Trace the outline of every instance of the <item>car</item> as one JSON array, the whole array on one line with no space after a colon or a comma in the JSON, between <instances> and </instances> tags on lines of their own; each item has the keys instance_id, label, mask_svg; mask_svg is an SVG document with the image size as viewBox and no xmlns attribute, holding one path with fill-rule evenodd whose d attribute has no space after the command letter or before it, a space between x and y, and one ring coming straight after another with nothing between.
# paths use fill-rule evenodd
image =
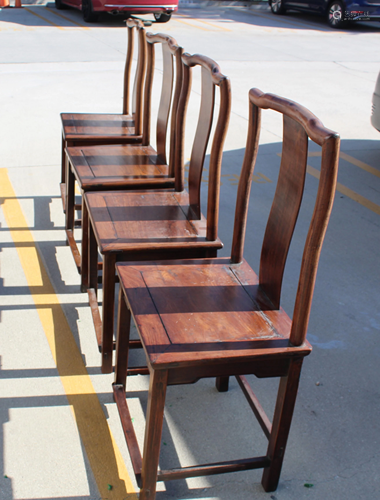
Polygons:
<instances>
[{"instance_id":1,"label":"car","mask_svg":"<svg viewBox=\"0 0 380 500\"><path fill-rule=\"evenodd\" d=\"M380 73L379 73L375 87L375 88L372 99L372 107L371 122L374 128L376 128L379 132L380 130Z\"/></svg>"},{"instance_id":2,"label":"car","mask_svg":"<svg viewBox=\"0 0 380 500\"><path fill-rule=\"evenodd\" d=\"M380 21L380 0L268 0L271 9L274 14L283 14L288 10L296 10L319 14L326 16L328 24L334 28L344 28L349 22L358 21Z\"/></svg>"},{"instance_id":3,"label":"car","mask_svg":"<svg viewBox=\"0 0 380 500\"><path fill-rule=\"evenodd\" d=\"M123 14L127 17L131 15L142 14L148 14L152 13L156 22L161 23L168 22L171 18L172 13L178 10L178 0L55 0L55 7L59 10L71 7L81 10L83 14L83 18L85 22L95 22L101 12L107 12L113 14Z\"/></svg>"}]
</instances>

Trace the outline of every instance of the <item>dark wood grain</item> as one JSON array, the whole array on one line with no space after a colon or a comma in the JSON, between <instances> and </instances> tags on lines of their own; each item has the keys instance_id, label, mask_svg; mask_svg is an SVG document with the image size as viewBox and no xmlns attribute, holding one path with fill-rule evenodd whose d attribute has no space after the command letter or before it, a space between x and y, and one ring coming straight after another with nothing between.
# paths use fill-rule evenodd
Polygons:
<instances>
[{"instance_id":1,"label":"dark wood grain","mask_svg":"<svg viewBox=\"0 0 380 500\"><path fill-rule=\"evenodd\" d=\"M120 288L118 307L118 333L116 339L116 349L121 349L125 354L124 358L120 358L115 366L115 384L118 385L122 384L125 392L125 385L127 373L130 341L130 328L131 314L125 303L125 299Z\"/></svg>"},{"instance_id":2,"label":"dark wood grain","mask_svg":"<svg viewBox=\"0 0 380 500\"><path fill-rule=\"evenodd\" d=\"M225 358L232 359L244 363L253 357L257 359L273 356L286 358L297 354L307 355L310 351L310 346L306 342L301 348L290 346L289 341L292 323L283 308L276 309L259 286L257 277L245 260L239 266L218 258L211 263L175 264L157 266L151 263L117 264L117 270L122 288L137 326L151 366L157 369L174 369L178 366L201 369L206 363L212 360L216 364ZM239 269L239 278L235 273ZM259 366L260 374L263 369Z\"/></svg>"},{"instance_id":3,"label":"dark wood grain","mask_svg":"<svg viewBox=\"0 0 380 500\"><path fill-rule=\"evenodd\" d=\"M142 143L143 111L143 91L146 69L146 48L145 31L142 21L135 19L128 19L127 23L128 41L123 83L123 105L121 114L115 114L61 113L62 135L61 162L61 186L63 207L66 211L66 171L67 167L66 148L76 146L91 145L133 143ZM131 68L134 49L134 33L137 29L138 43L138 52L136 73L132 90L132 111L129 110L131 87Z\"/></svg>"},{"instance_id":4,"label":"dark wood grain","mask_svg":"<svg viewBox=\"0 0 380 500\"><path fill-rule=\"evenodd\" d=\"M156 482L259 468L263 468L262 485L266 492L274 491L278 484L294 410L303 358L312 352L306 334L319 256L333 202L338 164L339 136L324 127L318 119L302 106L283 98L252 89L249 94L250 112L247 145L238 190L231 258L186 259L155 262L125 262L116 264L120 285L120 300L125 311L119 314L120 322L128 309L135 323L145 354L150 376L147 416L141 474L140 498L154 500ZM167 385L194 383L202 377L216 377L218 391L228 391L228 378L234 374L268 441L267 454L257 457L199 465L164 471L158 470L162 423ZM257 154L261 109L272 109L283 114L283 150L277 186L263 242L258 276L243 257L250 187ZM136 250L142 239L150 237L151 224L159 226L160 213L166 203L170 219L171 236L184 237L177 230L184 222L173 207L169 192L161 192L158 197L152 191L149 205L139 197L115 200L96 199L96 193L91 193L93 218L99 217L95 230L99 248L116 250L116 238L126 238L130 247ZM322 146L321 172L314 210L305 244L293 316L292 320L280 306L283 273L303 194L307 163L308 139ZM280 381L272 423L248 383L247 375L254 375L258 378L278 377ZM129 374L127 370L128 334L126 325L118 325L118 344L116 353L117 383L124 389ZM199 56L184 56L185 63L184 81L191 80L190 66L199 62ZM121 397L117 405L124 426L132 425L123 405L128 404ZM124 234L118 226L121 206L125 206L129 221L123 223ZM206 59L202 67L215 68L211 81L218 78L218 68ZM182 108L186 109L188 96L186 88L181 96ZM181 208L185 206L179 192L175 194ZM139 454L129 438L133 455ZM101 206L108 206L99 215L96 208ZM140 233L134 225L137 220L141 225ZM159 238L155 245L164 245L164 241Z\"/></svg>"},{"instance_id":5,"label":"dark wood grain","mask_svg":"<svg viewBox=\"0 0 380 500\"><path fill-rule=\"evenodd\" d=\"M271 462L270 467L265 468L263 473L262 484L266 492L273 491L277 489L288 437L295 405L303 359L301 358L295 358L290 364L288 374L280 379L280 383L278 393L274 414L271 434L269 440L267 455Z\"/></svg>"},{"instance_id":6,"label":"dark wood grain","mask_svg":"<svg viewBox=\"0 0 380 500\"><path fill-rule=\"evenodd\" d=\"M249 102L249 126L246 144L245 154L239 181L236 202L233 238L231 252L231 261L234 263L240 263L243 259L244 244L245 238L247 217L252 179L256 159L258 150L260 127L261 127L261 109L255 105L250 99Z\"/></svg>"},{"instance_id":7,"label":"dark wood grain","mask_svg":"<svg viewBox=\"0 0 380 500\"><path fill-rule=\"evenodd\" d=\"M194 466L185 467L178 469L173 469L165 471L159 471L157 475L157 481L166 481L176 479L182 479L190 477L196 477L205 476L249 470L267 467L270 465L270 460L264 456L262 457L256 457L248 459L232 460L224 462Z\"/></svg>"},{"instance_id":8,"label":"dark wood grain","mask_svg":"<svg viewBox=\"0 0 380 500\"><path fill-rule=\"evenodd\" d=\"M138 446L136 434L135 434L125 396L125 391L124 387L116 384L113 384L114 399L118 407L119 411L123 416L122 423L124 435L127 443L136 480L139 486L141 485L142 458Z\"/></svg>"},{"instance_id":9,"label":"dark wood grain","mask_svg":"<svg viewBox=\"0 0 380 500\"><path fill-rule=\"evenodd\" d=\"M176 119L177 107L182 80L182 66L181 57L183 50L171 36L147 33L146 39L148 50L147 70L145 84L143 145L133 145L72 147L66 149L68 162L67 175L67 192L73 193L73 186L76 181L81 193L89 191L99 191L118 189L157 189L174 187L175 178L170 175L176 171L175 165L166 165L166 143L168 136L169 118L171 114L170 129L170 140L174 142L170 147L169 162L175 162ZM155 46L162 48L164 62L161 86L161 96L157 118L157 151L149 144L150 136L152 88L155 71ZM82 267L78 246L73 236L74 217L73 200L72 196L65 201L68 206L66 213L66 226L68 233L68 239L79 270L86 269L86 262ZM86 288L87 278L82 273L81 290ZM82 237L88 233L88 229L83 226Z\"/></svg>"},{"instance_id":10,"label":"dark wood grain","mask_svg":"<svg viewBox=\"0 0 380 500\"><path fill-rule=\"evenodd\" d=\"M284 115L283 120L283 139L281 163L277 187L267 225L262 247L260 266L260 283L262 287L271 298L275 305L279 307L283 274L290 244L296 223L302 199L306 173L308 137L302 125L288 116Z\"/></svg>"},{"instance_id":11,"label":"dark wood grain","mask_svg":"<svg viewBox=\"0 0 380 500\"><path fill-rule=\"evenodd\" d=\"M131 115L132 113L130 103L131 102L130 95L132 63L133 56L135 43L135 39L133 30L132 25L127 31L127 48L126 59L124 68L123 89L123 102L122 115Z\"/></svg>"},{"instance_id":12,"label":"dark wood grain","mask_svg":"<svg viewBox=\"0 0 380 500\"><path fill-rule=\"evenodd\" d=\"M217 226L219 207L220 170L223 147L229 119L231 94L229 80L220 71L218 66L206 57L183 55L171 38L163 35L147 36L148 46L160 42L166 46L167 53L175 53L177 57L181 55L184 72L177 70L176 75L186 81L182 87L178 102L179 108L175 124L175 172L183 179L184 166L183 159L185 121L188 97L190 89L192 67L198 66L202 74L201 105L199 113L199 125L194 142L193 153L196 160L190 159L190 179L194 168L201 175L212 123L214 102L208 99L218 91L220 95L219 104L220 109L212 140L211 151L208 202L208 210L210 221L202 216L198 198L196 214L187 191L174 189L159 189L141 190L108 191L89 189L85 192L83 197L98 250L103 256L104 262L112 257L117 261L126 260L143 260L200 257L215 257L218 249L222 248L222 244L217 234ZM114 329L113 320L114 300L107 297L113 295L114 278L109 274L103 273L103 320L102 371L111 371L112 341ZM122 167L119 161L117 173L120 174L120 168L130 168L130 164L138 158L138 167L135 186L142 187L140 174L152 160L149 148L145 150L146 156L141 151L145 146L124 146L124 162L129 165ZM93 239L89 246L90 262L87 255L82 255L82 267L88 266L95 271L96 250L90 249ZM93 157L85 161L78 161L83 172L89 179L96 169L88 165L95 162ZM127 148L139 151L136 155L128 156ZM204 152L199 156L197 146L204 148ZM153 51L149 50L148 54L151 60ZM152 93L148 85L147 94ZM80 184L83 190L83 177ZM168 100L164 96L163 103ZM158 179L162 181L161 173ZM77 172L79 167L72 170ZM87 285L82 282L83 288Z\"/></svg>"},{"instance_id":13,"label":"dark wood grain","mask_svg":"<svg viewBox=\"0 0 380 500\"><path fill-rule=\"evenodd\" d=\"M161 370L152 372L150 379L149 392L150 396L148 403L146 419L147 423L145 430L143 454L142 459L141 489L140 491L139 500L153 500L155 497L157 474L161 438L164 412L164 406L166 394L168 372Z\"/></svg>"},{"instance_id":14,"label":"dark wood grain","mask_svg":"<svg viewBox=\"0 0 380 500\"><path fill-rule=\"evenodd\" d=\"M264 433L269 440L270 438L272 429L272 425L253 391L250 386L246 377L241 375L235 377L238 382L258 421Z\"/></svg>"}]
</instances>

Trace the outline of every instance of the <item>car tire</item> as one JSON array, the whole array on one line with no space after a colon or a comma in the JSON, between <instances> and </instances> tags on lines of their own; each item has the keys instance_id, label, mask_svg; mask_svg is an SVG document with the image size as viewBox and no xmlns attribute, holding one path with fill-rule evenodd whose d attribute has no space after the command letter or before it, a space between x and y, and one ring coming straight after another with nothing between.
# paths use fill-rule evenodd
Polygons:
<instances>
[{"instance_id":1,"label":"car tire","mask_svg":"<svg viewBox=\"0 0 380 500\"><path fill-rule=\"evenodd\" d=\"M327 15L327 19L329 26L336 29L341 28L348 23L344 20L345 12L344 6L341 1L337 0L333 0L329 5Z\"/></svg>"},{"instance_id":2,"label":"car tire","mask_svg":"<svg viewBox=\"0 0 380 500\"><path fill-rule=\"evenodd\" d=\"M57 10L61 10L69 8L60 0L55 0L55 6Z\"/></svg>"},{"instance_id":3,"label":"car tire","mask_svg":"<svg viewBox=\"0 0 380 500\"><path fill-rule=\"evenodd\" d=\"M159 23L165 23L171 20L171 14L165 13L154 13L154 17L156 22Z\"/></svg>"},{"instance_id":4,"label":"car tire","mask_svg":"<svg viewBox=\"0 0 380 500\"><path fill-rule=\"evenodd\" d=\"M87 23L96 22L98 18L98 14L93 11L92 1L90 0L82 0L82 8L83 20Z\"/></svg>"},{"instance_id":5,"label":"car tire","mask_svg":"<svg viewBox=\"0 0 380 500\"><path fill-rule=\"evenodd\" d=\"M285 14L286 10L283 3L283 0L272 0L271 3L271 9L273 14L280 15Z\"/></svg>"}]
</instances>

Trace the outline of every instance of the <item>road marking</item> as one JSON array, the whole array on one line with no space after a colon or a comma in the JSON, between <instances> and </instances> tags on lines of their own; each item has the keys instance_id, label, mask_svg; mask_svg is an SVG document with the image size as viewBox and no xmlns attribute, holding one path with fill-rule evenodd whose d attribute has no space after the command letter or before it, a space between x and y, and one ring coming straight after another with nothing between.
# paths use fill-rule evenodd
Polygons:
<instances>
[{"instance_id":1,"label":"road marking","mask_svg":"<svg viewBox=\"0 0 380 500\"><path fill-rule=\"evenodd\" d=\"M359 160L358 160L351 156L343 152L340 152L340 158L341 158L358 167L378 177L380 177L380 171L377 169Z\"/></svg>"},{"instance_id":2,"label":"road marking","mask_svg":"<svg viewBox=\"0 0 380 500\"><path fill-rule=\"evenodd\" d=\"M45 8L50 12L57 16L62 18L62 19L66 20L75 25L84 29L89 30L90 28L79 23L60 13L59 13L55 10L53 10L46 6Z\"/></svg>"},{"instance_id":3,"label":"road marking","mask_svg":"<svg viewBox=\"0 0 380 500\"><path fill-rule=\"evenodd\" d=\"M225 26L220 26L216 24L212 23L209 22L201 19L197 19L198 21L211 26L215 28L220 30L225 31L231 32L232 30L228 28L223 27Z\"/></svg>"},{"instance_id":4,"label":"road marking","mask_svg":"<svg viewBox=\"0 0 380 500\"><path fill-rule=\"evenodd\" d=\"M181 19L175 18L175 20L181 23L193 27L191 28L196 28L205 31L211 31L206 28L200 27L193 23L187 22Z\"/></svg>"},{"instance_id":5,"label":"road marking","mask_svg":"<svg viewBox=\"0 0 380 500\"><path fill-rule=\"evenodd\" d=\"M42 20L50 24L59 29L64 29L64 28L55 23L40 15L30 9L26 7L24 7L24 10L28 11L28 12Z\"/></svg>"},{"instance_id":6,"label":"road marking","mask_svg":"<svg viewBox=\"0 0 380 500\"><path fill-rule=\"evenodd\" d=\"M354 201L360 204L366 208L372 211L378 215L380 215L380 206L374 203L345 186L337 182L336 190L342 194L350 198ZM307 165L307 172L314 177L318 179L320 178L320 171L309 165Z\"/></svg>"},{"instance_id":7,"label":"road marking","mask_svg":"<svg viewBox=\"0 0 380 500\"><path fill-rule=\"evenodd\" d=\"M337 181L336 191L340 192L354 201L358 203L377 214L380 215L380 206L371 201L364 197L347 187L338 182ZM319 180L320 174L319 170L307 164L307 173L308 173ZM349 156L341 152L340 155L344 155L349 158L371 169L372 167ZM316 157L321 156L321 152L309 152L308 156L312 157ZM277 155L281 157L281 152ZM368 171L366 167L365 170Z\"/></svg>"},{"instance_id":8,"label":"road marking","mask_svg":"<svg viewBox=\"0 0 380 500\"><path fill-rule=\"evenodd\" d=\"M3 200L2 208L12 239L14 243L35 305L55 362L68 402L71 407L75 421L101 497L110 500L138 500L120 452L107 423L105 416L64 313L39 253L36 245L10 181L7 169L0 168L0 196ZM112 490L108 490L108 485L112 485ZM43 294L38 287L43 287Z\"/></svg>"}]
</instances>

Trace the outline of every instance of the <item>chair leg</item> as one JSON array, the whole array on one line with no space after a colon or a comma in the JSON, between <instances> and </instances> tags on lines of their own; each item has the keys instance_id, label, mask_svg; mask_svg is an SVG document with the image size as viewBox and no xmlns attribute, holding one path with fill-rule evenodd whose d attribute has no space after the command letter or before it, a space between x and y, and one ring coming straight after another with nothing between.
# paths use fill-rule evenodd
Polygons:
<instances>
[{"instance_id":1,"label":"chair leg","mask_svg":"<svg viewBox=\"0 0 380 500\"><path fill-rule=\"evenodd\" d=\"M66 160L65 145L65 141L62 134L62 141L61 160L61 183L65 183L66 181Z\"/></svg>"},{"instance_id":2,"label":"chair leg","mask_svg":"<svg viewBox=\"0 0 380 500\"><path fill-rule=\"evenodd\" d=\"M125 391L126 385L127 371L128 365L129 343L131 314L126 304L122 287L120 286L119 296L117 329L116 340L116 352L115 375L115 384L123 386Z\"/></svg>"},{"instance_id":3,"label":"chair leg","mask_svg":"<svg viewBox=\"0 0 380 500\"><path fill-rule=\"evenodd\" d=\"M88 217L87 205L85 209L87 214L88 230L88 240L87 251L84 253L82 249L82 269L87 267L88 271L88 288L94 289L96 295L97 295L98 283L98 250L97 243L92 225ZM86 284L83 279L83 273L82 275L82 288L86 287ZM82 204L85 205L85 202Z\"/></svg>"},{"instance_id":4,"label":"chair leg","mask_svg":"<svg viewBox=\"0 0 380 500\"><path fill-rule=\"evenodd\" d=\"M88 240L89 236L88 231L89 223L87 207L82 195L82 230L81 253L81 292L86 292L89 286L89 275L88 264L87 259L83 259L83 255L88 255ZM83 265L83 261L85 261L85 265Z\"/></svg>"},{"instance_id":5,"label":"chair leg","mask_svg":"<svg viewBox=\"0 0 380 500\"><path fill-rule=\"evenodd\" d=\"M139 500L154 500L156 495L156 490L157 476L162 430L168 373L166 370L152 370L150 380L149 395L147 413L143 453L142 476L142 481Z\"/></svg>"},{"instance_id":6,"label":"chair leg","mask_svg":"<svg viewBox=\"0 0 380 500\"><path fill-rule=\"evenodd\" d=\"M218 391L219 392L227 392L229 388L229 377L227 376L225 377L217 377L216 380L216 388Z\"/></svg>"},{"instance_id":7,"label":"chair leg","mask_svg":"<svg viewBox=\"0 0 380 500\"><path fill-rule=\"evenodd\" d=\"M66 164L67 160L65 148L66 145L62 134L61 145L61 173L60 188L61 196L63 211L64 215L66 212ZM66 241L66 244L68 244L68 241Z\"/></svg>"},{"instance_id":8,"label":"chair leg","mask_svg":"<svg viewBox=\"0 0 380 500\"><path fill-rule=\"evenodd\" d=\"M271 465L263 470L262 485L266 492L275 491L278 485L280 475L293 413L296 400L303 359L296 359L291 361L287 375L281 378L280 382L275 410L273 419L272 430L269 440L267 455L271 461Z\"/></svg>"},{"instance_id":9,"label":"chair leg","mask_svg":"<svg viewBox=\"0 0 380 500\"><path fill-rule=\"evenodd\" d=\"M66 201L65 205L66 211L66 231L74 231L75 206L75 177L69 165L66 165Z\"/></svg>"},{"instance_id":10,"label":"chair leg","mask_svg":"<svg viewBox=\"0 0 380 500\"><path fill-rule=\"evenodd\" d=\"M116 255L113 253L104 254L103 267L103 300L102 304L103 308L102 333L102 373L112 373L112 366L114 322L115 294L115 273Z\"/></svg>"}]
</instances>

